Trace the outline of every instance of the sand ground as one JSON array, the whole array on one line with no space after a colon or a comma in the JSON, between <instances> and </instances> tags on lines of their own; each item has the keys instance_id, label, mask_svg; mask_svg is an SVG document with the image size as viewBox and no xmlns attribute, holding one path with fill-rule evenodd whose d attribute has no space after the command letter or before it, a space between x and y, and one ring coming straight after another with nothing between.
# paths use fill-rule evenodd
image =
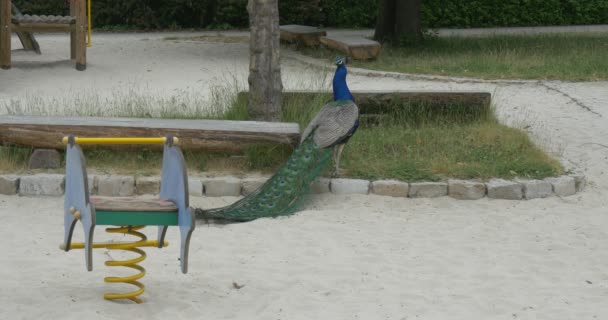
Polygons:
<instances>
[{"instance_id":1,"label":"sand ground","mask_svg":"<svg viewBox=\"0 0 608 320\"><path fill-rule=\"evenodd\" d=\"M101 262L119 253L95 250L93 272L86 272L82 251L62 252L57 248L63 236L62 217L63 198L0 197L0 319L259 319L608 319L608 181L608 82L574 83L551 81L513 83L378 77L351 75L348 80L352 89L387 90L480 90L492 92L499 118L505 123L527 129L535 141L558 156L567 168L586 174L590 183L584 192L570 197L525 201L429 199L401 199L377 196L312 196L305 210L289 218L260 220L226 227L198 225L192 239L189 274L179 273L177 230L169 230L170 247L162 250L147 249L144 305L104 301L100 296L116 287L102 282L104 276L115 273ZM160 95L186 91L208 96L210 87L229 73L245 86L248 62L248 43L226 44L161 40L174 34L144 33L136 34L97 34L90 52L87 72L76 72L65 58L69 56L67 37L55 35L39 36L43 56L14 51L14 69L0 72L0 104L33 96L69 98L74 92L89 91L108 96L135 84L145 93ZM297 89L325 78L326 74L301 63L293 53L285 53L283 64L284 85L289 89ZM235 198L191 198L193 206L214 207L233 202ZM97 228L98 240L104 239L103 229ZM240 289L233 288L233 282L244 286ZM83 235L77 227L76 240Z\"/></svg>"}]
</instances>

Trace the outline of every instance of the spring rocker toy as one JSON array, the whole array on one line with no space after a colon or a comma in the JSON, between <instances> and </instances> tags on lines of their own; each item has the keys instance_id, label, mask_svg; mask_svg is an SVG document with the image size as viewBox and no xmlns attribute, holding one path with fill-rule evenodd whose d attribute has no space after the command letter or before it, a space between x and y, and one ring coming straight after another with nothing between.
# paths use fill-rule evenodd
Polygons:
<instances>
[{"instance_id":1,"label":"spring rocker toy","mask_svg":"<svg viewBox=\"0 0 608 320\"><path fill-rule=\"evenodd\" d=\"M92 271L92 248L104 248L110 250L122 250L137 253L138 257L122 261L106 261L106 266L120 266L134 269L139 272L135 275L123 277L106 277L104 281L110 283L126 283L139 287L135 291L123 293L106 293L103 298L110 300L119 299L128 299L138 303L142 303L138 296L144 293L144 285L139 281L146 273L144 268L138 264L146 258L146 254L140 247L154 247L161 248L169 244L164 240L168 226L179 226L181 238L180 256L181 272L187 273L189 242L195 226L193 211L189 206L186 168L181 150L176 146L178 139L172 136L157 138L85 138L72 136L62 138L66 148L66 170L64 212L64 243L59 247L67 252L71 249L84 249L87 271ZM160 195L159 199L148 199L105 197L89 197L85 159L79 144L164 144ZM141 239L131 242L115 242L93 243L95 225L108 225L107 232L134 236ZM84 231L84 243L72 243L71 238L77 221L81 221ZM158 226L157 240L148 240L145 234L138 231L146 226Z\"/></svg>"}]
</instances>

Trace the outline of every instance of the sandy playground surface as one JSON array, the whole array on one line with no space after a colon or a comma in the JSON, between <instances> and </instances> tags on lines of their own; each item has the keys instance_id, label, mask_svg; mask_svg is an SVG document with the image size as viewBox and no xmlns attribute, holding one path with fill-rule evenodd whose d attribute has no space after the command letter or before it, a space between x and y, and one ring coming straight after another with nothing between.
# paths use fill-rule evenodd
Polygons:
<instances>
[{"instance_id":1,"label":"sandy playground surface","mask_svg":"<svg viewBox=\"0 0 608 320\"><path fill-rule=\"evenodd\" d=\"M189 274L179 273L177 229L169 229L169 247L163 250L147 249L144 305L104 301L101 295L117 287L103 283L102 278L115 272L102 264L109 257L120 258L119 253L94 250L94 272L86 272L82 251L62 252L57 248L63 237L62 216L63 198L0 197L0 319L442 319L608 319L608 183L608 83L527 82L523 83L400 79L351 75L348 80L352 89L399 90L482 90L492 92L500 120L527 129L533 138L546 149L557 154L567 168L584 173L590 180L585 192L570 197L525 201L429 199L401 199L377 196L313 195L305 210L290 218L268 219L224 227L199 225L192 236ZM229 72L245 85L248 61L248 43L214 43L161 40L169 34L96 34L86 72L76 72L65 59L68 55L68 37L52 35L38 37L44 55L38 56L16 50L13 70L0 72L0 103L32 96L70 98L71 93L90 90L108 96L125 86L136 84L146 93L159 95L188 90L207 96L210 87ZM294 90L319 77L319 71L302 64L287 52L282 62L285 88ZM215 207L230 203L236 198L191 198L192 206ZM96 230L96 241L105 239L102 227ZM77 225L75 240L83 238ZM233 283L244 286L236 290Z\"/></svg>"}]
</instances>

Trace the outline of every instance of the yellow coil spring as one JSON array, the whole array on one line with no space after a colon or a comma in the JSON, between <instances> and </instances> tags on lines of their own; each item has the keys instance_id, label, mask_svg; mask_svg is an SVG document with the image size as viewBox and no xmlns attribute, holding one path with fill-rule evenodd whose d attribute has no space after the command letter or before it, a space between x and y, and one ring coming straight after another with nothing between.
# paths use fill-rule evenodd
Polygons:
<instances>
[{"instance_id":1,"label":"yellow coil spring","mask_svg":"<svg viewBox=\"0 0 608 320\"><path fill-rule=\"evenodd\" d=\"M146 259L146 253L137 247L146 246L147 242L146 234L136 231L145 227L141 226L121 226L123 227L106 228L106 232L111 233L118 233L132 235L140 238L141 240L133 242L111 243L106 245L105 247L110 250L123 250L133 252L139 254L140 256L132 259L119 261L114 260L105 262L105 265L111 267L115 266L131 268L139 271L140 272L132 276L120 277L105 277L104 280L107 283L125 283L133 285L140 289L131 292L123 293L108 293L104 294L104 298L109 300L120 299L128 299L140 304L143 301L136 296L143 294L145 288L143 284L137 280L145 276L146 272L145 269L137 264Z\"/></svg>"},{"instance_id":2,"label":"yellow coil spring","mask_svg":"<svg viewBox=\"0 0 608 320\"><path fill-rule=\"evenodd\" d=\"M157 240L148 240L144 233L136 232L145 226L123 226L121 227L106 228L107 233L117 233L133 235L142 239L134 242L115 242L93 243L92 248L104 248L112 250L124 250L136 253L141 256L133 259L121 261L108 261L104 264L108 266L119 266L126 267L138 270L138 274L126 277L107 277L103 280L108 283L127 283L138 287L140 289L135 291L126 293L109 293L104 295L104 298L109 300L120 299L128 299L138 303L143 303L137 296L143 294L145 286L137 280L141 279L146 273L145 269L136 264L146 259L146 253L138 247L158 247L159 243ZM83 249L86 245L81 242L75 242L70 245L70 249ZM168 242L163 240L163 247L168 246ZM65 244L60 245L61 250L65 250Z\"/></svg>"}]
</instances>

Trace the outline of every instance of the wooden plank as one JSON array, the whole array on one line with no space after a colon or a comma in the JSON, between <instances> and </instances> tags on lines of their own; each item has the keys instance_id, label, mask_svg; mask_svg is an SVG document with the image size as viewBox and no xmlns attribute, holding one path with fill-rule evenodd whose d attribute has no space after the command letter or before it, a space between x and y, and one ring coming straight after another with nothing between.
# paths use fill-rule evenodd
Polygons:
<instances>
[{"instance_id":1,"label":"wooden plank","mask_svg":"<svg viewBox=\"0 0 608 320\"><path fill-rule=\"evenodd\" d=\"M70 32L70 59L74 61L75 63L76 57L76 39L77 41L76 32L76 28L73 28ZM70 16L76 16L76 14L75 1L71 0L70 1L69 0L70 4L69 12Z\"/></svg>"},{"instance_id":2,"label":"wooden plank","mask_svg":"<svg viewBox=\"0 0 608 320\"><path fill-rule=\"evenodd\" d=\"M12 27L13 31L26 32L69 32L75 26L71 24L60 24L38 23L23 23L21 24L13 24Z\"/></svg>"},{"instance_id":3,"label":"wooden plank","mask_svg":"<svg viewBox=\"0 0 608 320\"><path fill-rule=\"evenodd\" d=\"M146 199L127 197L103 197L94 196L90 197L90 202L94 205L96 210L107 211L129 211L152 212L177 212L178 208L173 202L160 199Z\"/></svg>"},{"instance_id":4,"label":"wooden plank","mask_svg":"<svg viewBox=\"0 0 608 320\"><path fill-rule=\"evenodd\" d=\"M11 20L12 8L12 4L11 0L0 0L0 67L3 69L10 69L11 65L11 27L12 25Z\"/></svg>"},{"instance_id":5,"label":"wooden plank","mask_svg":"<svg viewBox=\"0 0 608 320\"><path fill-rule=\"evenodd\" d=\"M326 35L326 31L319 29L315 27L299 25L284 25L280 27L280 39L284 41L297 43L302 44L308 46L315 46L319 44L319 38Z\"/></svg>"},{"instance_id":6,"label":"wooden plank","mask_svg":"<svg viewBox=\"0 0 608 320\"><path fill-rule=\"evenodd\" d=\"M17 34L22 45L24 50L29 51L33 51L37 53L37 54L41 54L41 51L38 43L33 34L34 33L28 32L17 32Z\"/></svg>"},{"instance_id":7,"label":"wooden plank","mask_svg":"<svg viewBox=\"0 0 608 320\"><path fill-rule=\"evenodd\" d=\"M353 59L364 60L376 59L380 53L381 46L378 42L361 37L349 36L337 36L326 36L319 39L321 43L331 48L344 52Z\"/></svg>"},{"instance_id":8,"label":"wooden plank","mask_svg":"<svg viewBox=\"0 0 608 320\"><path fill-rule=\"evenodd\" d=\"M185 149L198 149L236 151L242 150L249 146L259 144L281 144L294 146L298 144L300 136L299 125L295 123L277 123L245 121L197 120L152 119L128 118L63 117L29 116L1 116L0 121L0 144L7 145L19 145L40 148L64 149L61 140L64 136L71 134L84 137L98 136L109 137L121 137L128 136L141 137L173 135L179 137L180 145ZM136 148L128 145L110 146L117 149Z\"/></svg>"},{"instance_id":9,"label":"wooden plank","mask_svg":"<svg viewBox=\"0 0 608 320\"><path fill-rule=\"evenodd\" d=\"M397 103L407 103L433 105L438 105L442 106L459 104L468 106L479 109L489 109L491 105L491 93L487 92L451 91L442 92L434 91L361 91L353 90L352 93L359 108L361 113L382 113L384 108L388 108ZM327 101L333 99L331 91L283 91L283 105L292 104L294 100L303 101L311 101L314 96L323 95ZM247 92L239 92L239 99L246 99Z\"/></svg>"},{"instance_id":10,"label":"wooden plank","mask_svg":"<svg viewBox=\"0 0 608 320\"><path fill-rule=\"evenodd\" d=\"M394 91L392 92L354 91L353 94L358 105L362 106L362 113L382 113L387 108L406 103L413 104L421 104L437 106L462 105L481 110L489 109L491 104L491 93L487 92L447 92L425 91Z\"/></svg>"}]
</instances>

